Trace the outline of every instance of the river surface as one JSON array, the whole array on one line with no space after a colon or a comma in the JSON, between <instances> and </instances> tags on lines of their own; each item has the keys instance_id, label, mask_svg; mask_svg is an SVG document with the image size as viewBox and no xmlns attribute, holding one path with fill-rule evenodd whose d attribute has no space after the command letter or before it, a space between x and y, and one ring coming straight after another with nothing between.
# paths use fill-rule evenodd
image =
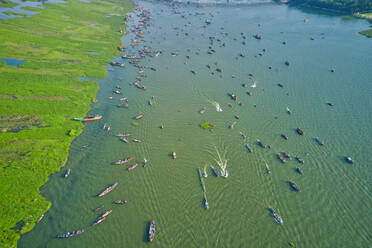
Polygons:
<instances>
[{"instance_id":1,"label":"river surface","mask_svg":"<svg viewBox=\"0 0 372 248\"><path fill-rule=\"evenodd\" d=\"M372 170L370 157L372 112L372 41L357 33L369 26L364 20L349 20L270 3L205 5L189 4L174 5L152 2L139 2L139 6L151 12L151 19L139 46L131 49L130 41L134 36L133 32L122 40L131 53L145 46L163 53L141 60L140 65L153 67L157 70L144 69L146 76L140 83L147 86L146 92L133 86L139 70L128 63L125 68L109 67L107 77L99 81L98 103L92 105L91 114L103 114L102 122L87 123L83 133L72 144L67 164L41 188L41 192L53 205L39 224L30 232L22 236L18 247L148 247L147 236L149 222L155 219L157 227L152 247L287 247L291 241L298 247L372 247L372 193ZM112 165L116 161L130 156L140 162L147 158L147 167L139 166L130 172L125 169L130 165ZM99 215L93 210L101 205L114 211L102 224L91 226ZM227 161L228 179L213 176L210 166L218 167L218 160ZM209 210L203 208L203 194L197 170L205 167L209 177L204 179ZM281 163L276 156L280 151L304 159L303 165L294 160ZM63 240L57 239L55 235L82 228L86 231L81 235ZM118 187L106 196L98 199L97 194L115 182L119 182ZM122 143L115 135L120 132L132 133L129 144ZM271 205L283 219L283 225L276 224L269 210ZM122 97L129 97L129 108L116 108ZM215 125L214 131L204 130L200 126L205 120ZM299 193L290 188L288 180L294 180L301 189ZM113 200L124 199L129 202L125 205L113 205ZM116 85L120 85L123 95L112 95ZM344 156L351 156L356 162L352 165L347 163ZM258 139L272 148L262 148L256 144ZM144 117L134 125L134 117L141 113ZM65 180L62 175L71 167L71 175ZM305 173L301 176L294 169L299 165ZM111 132L103 130L104 122L111 126ZM296 133L297 126L304 131L303 137ZM326 145L320 146L315 140L318 136ZM232 100L228 93L237 94L237 102ZM266 174L265 163L271 167L271 174ZM250 154L245 147L246 142L254 150ZM139 17L134 16L128 24L133 25ZM132 138L141 139L141 143L132 143ZM170 153L177 152L177 158L172 160ZM216 102L224 112L216 112ZM288 135L288 141L280 137L282 133ZM253 38L255 34L262 34L262 39ZM210 45L216 53L208 54ZM154 95L153 106L147 104ZM204 106L205 114L198 113ZM291 116L287 112L287 106L292 112ZM234 129L228 127L235 122ZM212 45L209 37L214 37Z\"/></svg>"}]
</instances>

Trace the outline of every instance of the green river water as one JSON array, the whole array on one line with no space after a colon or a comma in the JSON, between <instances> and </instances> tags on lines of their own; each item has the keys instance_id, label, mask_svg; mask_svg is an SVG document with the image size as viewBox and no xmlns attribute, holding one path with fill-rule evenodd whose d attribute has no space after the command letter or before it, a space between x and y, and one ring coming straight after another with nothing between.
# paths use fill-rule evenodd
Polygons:
<instances>
[{"instance_id":1,"label":"green river water","mask_svg":"<svg viewBox=\"0 0 372 248\"><path fill-rule=\"evenodd\" d=\"M288 242L293 242L298 247L372 247L372 196L371 192L372 174L370 153L372 111L372 40L359 35L358 31L368 28L368 22L361 20L349 20L270 3L238 5L174 5L152 2L139 2L139 6L151 11L151 19L139 47L148 46L154 51L164 51L160 55L143 59L139 64L156 67L156 71L145 69L147 77L140 83L147 86L146 92L132 86L139 70L131 65L108 72L107 77L99 81L98 103L92 105L91 114L103 114L103 121L85 124L84 132L72 144L67 164L60 172L52 176L41 192L53 205L32 231L22 236L18 247L191 247L289 247ZM209 166L216 166L217 152L227 161L228 179L213 176ZM144 169L141 165L128 173L126 165L111 165L116 161L130 156L141 162L145 156L149 165ZM208 176L204 181L210 210L204 210L202 189L199 181L197 169L206 167ZM93 210L101 204L114 211L102 224L91 226L99 215ZM292 157L299 156L306 162L302 165L293 160L283 164L275 157L278 152L288 152ZM126 131L144 142L124 144L114 134ZM81 235L62 240L56 238L57 234L82 228L86 231ZM151 244L147 242L148 225L153 218L157 225L155 240ZM96 195L114 182L120 183L116 189L101 199ZM271 205L285 221L283 225L276 224L269 211ZM120 97L129 97L129 108L116 108ZM213 132L203 129L199 126L205 119L216 126ZM120 85L124 94L109 100L116 85ZM300 194L290 189L288 180L294 180L301 188ZM132 126L133 118L141 112L144 116L138 127ZM217 53L207 54L210 36L215 37L213 48ZM272 147L264 149L256 145L257 138ZM112 205L113 200L126 199L127 205ZM134 33L122 38L128 48ZM354 166L345 162L344 156L351 156L355 161ZM233 91L239 99L236 103L227 95ZM326 143L322 147L313 140L318 136ZM213 102L218 102L224 112L217 112ZM295 130L298 126L304 130L304 136L299 136ZM303 176L296 173L295 166L300 166L304 172ZM71 175L65 180L62 175L71 167ZM104 122L111 126L111 132L103 131ZM271 167L271 174L265 174L265 162ZM146 103L152 96L156 96L152 107ZM252 153L247 153L246 142L254 149ZM216 72L215 62L223 69L222 73ZM258 33L263 35L259 41L252 36ZM280 133L288 134L288 141L281 138ZM170 155L175 150L178 159L173 160ZM287 106L293 111L292 116L286 113ZM203 106L206 110L203 115L198 112ZM235 129L227 128L235 121ZM129 25L133 24L137 18L131 18ZM205 19L212 20L210 25L205 24ZM172 57L170 52L176 52L179 56ZM246 141L241 137L240 132L246 135ZM283 63L290 60L290 67ZM251 89L254 80L257 87ZM90 145L84 149L79 148L84 145ZM165 129L159 128L163 122Z\"/></svg>"}]
</instances>

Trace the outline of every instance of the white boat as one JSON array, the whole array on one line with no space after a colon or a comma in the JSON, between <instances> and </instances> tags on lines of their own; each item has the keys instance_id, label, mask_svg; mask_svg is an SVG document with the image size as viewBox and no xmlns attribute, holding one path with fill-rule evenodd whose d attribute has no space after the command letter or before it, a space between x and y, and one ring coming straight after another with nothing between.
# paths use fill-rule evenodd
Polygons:
<instances>
[{"instance_id":1,"label":"white boat","mask_svg":"<svg viewBox=\"0 0 372 248\"><path fill-rule=\"evenodd\" d=\"M206 177L208 176L206 171L206 167L204 167L204 171L203 171L202 175L204 178L208 178Z\"/></svg>"},{"instance_id":2,"label":"white boat","mask_svg":"<svg viewBox=\"0 0 372 248\"><path fill-rule=\"evenodd\" d=\"M225 171L221 173L221 176L224 178L228 178L228 172L226 169Z\"/></svg>"}]
</instances>

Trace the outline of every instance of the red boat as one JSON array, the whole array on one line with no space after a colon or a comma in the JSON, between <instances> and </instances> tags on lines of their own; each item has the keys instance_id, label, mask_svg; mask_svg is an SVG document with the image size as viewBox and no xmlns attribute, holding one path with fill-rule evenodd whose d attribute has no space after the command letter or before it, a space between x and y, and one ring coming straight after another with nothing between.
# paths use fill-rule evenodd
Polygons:
<instances>
[{"instance_id":1,"label":"red boat","mask_svg":"<svg viewBox=\"0 0 372 248\"><path fill-rule=\"evenodd\" d=\"M137 167L138 165L138 163L136 163L134 164L128 168L128 171L130 171Z\"/></svg>"},{"instance_id":2,"label":"red boat","mask_svg":"<svg viewBox=\"0 0 372 248\"><path fill-rule=\"evenodd\" d=\"M155 223L155 222L153 219L150 224L149 231L149 238L148 236L149 242L152 242L154 238L155 234L155 226L156 228Z\"/></svg>"}]
</instances>

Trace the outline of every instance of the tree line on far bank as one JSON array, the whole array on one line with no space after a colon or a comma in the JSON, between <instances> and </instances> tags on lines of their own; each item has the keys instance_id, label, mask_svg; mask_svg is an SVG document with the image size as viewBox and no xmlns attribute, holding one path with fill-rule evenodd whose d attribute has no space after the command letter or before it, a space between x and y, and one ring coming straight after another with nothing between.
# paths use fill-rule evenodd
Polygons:
<instances>
[{"instance_id":1,"label":"tree line on far bank","mask_svg":"<svg viewBox=\"0 0 372 248\"><path fill-rule=\"evenodd\" d=\"M367 12L372 12L372 1L370 0L277 0L275 1L282 2L288 2L289 4L304 5L315 7L331 9L344 12L351 13L362 12L360 13Z\"/></svg>"}]
</instances>

